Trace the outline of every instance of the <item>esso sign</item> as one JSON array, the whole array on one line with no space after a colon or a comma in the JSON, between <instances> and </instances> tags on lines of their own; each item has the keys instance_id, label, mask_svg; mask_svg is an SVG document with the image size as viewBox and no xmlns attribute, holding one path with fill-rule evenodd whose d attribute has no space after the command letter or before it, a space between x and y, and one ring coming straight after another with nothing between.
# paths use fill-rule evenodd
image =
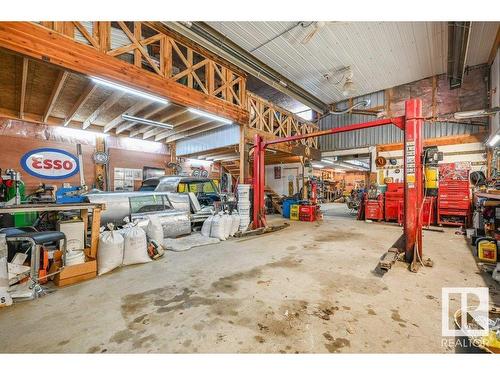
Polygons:
<instances>
[{"instance_id":1,"label":"esso sign","mask_svg":"<svg viewBox=\"0 0 500 375\"><path fill-rule=\"evenodd\" d=\"M23 156L21 160L21 165L26 172L33 176L45 179L64 179L75 175L79 170L78 158L68 152L61 150L50 148L41 148L30 151Z\"/></svg>"}]
</instances>

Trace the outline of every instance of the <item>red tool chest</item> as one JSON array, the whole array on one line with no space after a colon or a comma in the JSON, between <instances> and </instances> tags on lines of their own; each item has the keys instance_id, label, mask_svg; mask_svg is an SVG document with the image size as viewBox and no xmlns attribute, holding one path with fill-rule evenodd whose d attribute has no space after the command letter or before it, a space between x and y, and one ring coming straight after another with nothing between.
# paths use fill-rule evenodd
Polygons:
<instances>
[{"instance_id":1,"label":"red tool chest","mask_svg":"<svg viewBox=\"0 0 500 375\"><path fill-rule=\"evenodd\" d=\"M438 224L442 225L444 224L461 226L463 225L467 225L471 210L470 191L470 187L468 179L466 180L441 180L439 184L438 203Z\"/></svg>"},{"instance_id":2,"label":"red tool chest","mask_svg":"<svg viewBox=\"0 0 500 375\"><path fill-rule=\"evenodd\" d=\"M469 178L470 164L464 163L447 163L439 165L439 187L437 207L437 216L438 224L456 225L458 226L467 225L471 211L470 189Z\"/></svg>"},{"instance_id":3,"label":"red tool chest","mask_svg":"<svg viewBox=\"0 0 500 375\"><path fill-rule=\"evenodd\" d=\"M387 190L385 194L385 221L394 221L398 220L398 212L400 203L404 201L404 183L387 183Z\"/></svg>"},{"instance_id":4,"label":"red tool chest","mask_svg":"<svg viewBox=\"0 0 500 375\"><path fill-rule=\"evenodd\" d=\"M299 220L301 221L305 221L312 222L316 220L316 216L317 206L315 205L300 205L299 208Z\"/></svg>"},{"instance_id":5,"label":"red tool chest","mask_svg":"<svg viewBox=\"0 0 500 375\"><path fill-rule=\"evenodd\" d=\"M436 223L436 213L435 215L436 197L425 197L422 209L422 226L427 227ZM399 202L398 211L398 223L402 226L404 219L404 200Z\"/></svg>"},{"instance_id":6,"label":"red tool chest","mask_svg":"<svg viewBox=\"0 0 500 375\"><path fill-rule=\"evenodd\" d=\"M368 220L378 220L376 221L384 220L384 195L380 194L376 199L368 199L367 195L365 195L365 219Z\"/></svg>"}]
</instances>

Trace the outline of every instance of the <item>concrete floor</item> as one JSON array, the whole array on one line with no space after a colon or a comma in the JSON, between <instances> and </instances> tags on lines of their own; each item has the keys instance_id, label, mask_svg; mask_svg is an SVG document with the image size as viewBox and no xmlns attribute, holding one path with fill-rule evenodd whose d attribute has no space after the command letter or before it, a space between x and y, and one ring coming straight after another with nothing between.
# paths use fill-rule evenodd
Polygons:
<instances>
[{"instance_id":1,"label":"concrete floor","mask_svg":"<svg viewBox=\"0 0 500 375\"><path fill-rule=\"evenodd\" d=\"M445 286L483 286L493 284L479 272L464 238L448 228L445 233L425 232L425 254L434 260L435 267L422 269L418 274L410 273L402 262L381 278L372 272L379 258L401 233L401 227L384 224L359 222L347 213L344 205L330 204L324 206L325 220L317 223L292 222L290 228L264 236L230 240L220 244L201 247L179 253L167 252L165 258L152 263L124 268L85 283L61 289L38 300L22 303L0 310L0 352L50 352L73 353L133 352L188 353L239 352L293 353L382 352L449 352L454 350L441 344L441 288ZM491 295L498 296L497 286L490 286ZM284 221L275 217L274 222Z\"/></svg>"}]
</instances>

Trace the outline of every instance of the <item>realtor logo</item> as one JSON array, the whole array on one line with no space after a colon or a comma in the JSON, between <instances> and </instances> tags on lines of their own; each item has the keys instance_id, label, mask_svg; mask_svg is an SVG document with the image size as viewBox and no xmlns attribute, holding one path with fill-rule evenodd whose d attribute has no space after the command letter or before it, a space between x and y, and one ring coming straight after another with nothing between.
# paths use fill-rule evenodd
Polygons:
<instances>
[{"instance_id":1,"label":"realtor logo","mask_svg":"<svg viewBox=\"0 0 500 375\"><path fill-rule=\"evenodd\" d=\"M488 288L483 287L473 288L469 287L459 288L442 288L442 336L453 337L461 336L480 337L488 335L489 331L489 318L488 314L489 306L489 295ZM450 316L454 316L454 312L450 312L450 300L457 301L457 297L460 304L460 319L459 323L460 327L454 327L453 321L450 325Z\"/></svg>"}]
</instances>

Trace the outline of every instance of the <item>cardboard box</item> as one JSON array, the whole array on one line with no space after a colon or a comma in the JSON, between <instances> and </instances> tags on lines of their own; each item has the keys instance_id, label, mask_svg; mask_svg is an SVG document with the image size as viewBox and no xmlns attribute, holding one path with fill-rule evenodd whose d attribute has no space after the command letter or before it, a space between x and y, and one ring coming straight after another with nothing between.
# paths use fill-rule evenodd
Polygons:
<instances>
[{"instance_id":1,"label":"cardboard box","mask_svg":"<svg viewBox=\"0 0 500 375\"><path fill-rule=\"evenodd\" d=\"M66 266L59 274L55 275L54 279L54 283L58 286L64 286L74 284L86 280L91 279L97 276L97 260L86 257L86 262L81 264Z\"/></svg>"}]
</instances>

